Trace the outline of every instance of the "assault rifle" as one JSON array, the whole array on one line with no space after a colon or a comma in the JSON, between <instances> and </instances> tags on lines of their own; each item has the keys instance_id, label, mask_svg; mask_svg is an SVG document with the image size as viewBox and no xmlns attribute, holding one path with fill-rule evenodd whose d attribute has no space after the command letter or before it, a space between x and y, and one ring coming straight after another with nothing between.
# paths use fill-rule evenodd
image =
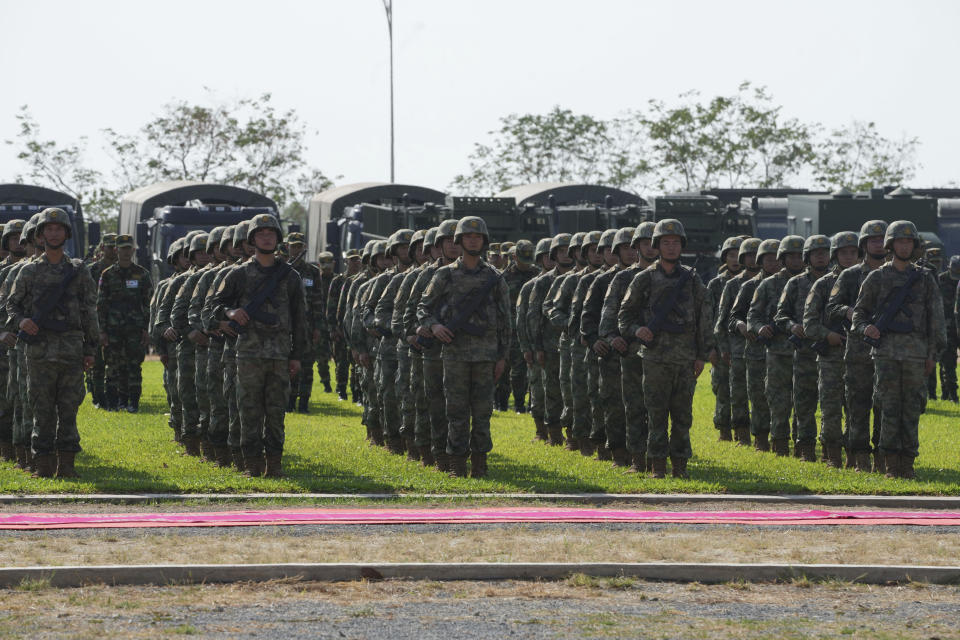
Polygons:
<instances>
[{"instance_id":1,"label":"assault rifle","mask_svg":"<svg viewBox=\"0 0 960 640\"><path fill-rule=\"evenodd\" d=\"M913 322L896 322L896 316L901 312L908 318L912 318L912 312L906 305L914 300L911 289L916 282L925 275L928 263L926 259L920 259L915 263L917 268L909 273L903 285L892 290L878 311L874 314L872 324L881 332L881 337L885 332L902 333L910 333L913 329ZM863 335L863 341L872 347L880 348L880 340Z\"/></svg>"},{"instance_id":2,"label":"assault rifle","mask_svg":"<svg viewBox=\"0 0 960 640\"><path fill-rule=\"evenodd\" d=\"M487 295L499 281L499 274L493 273L489 279L481 286L468 292L460 301L456 315L445 326L453 333L461 331L469 335L480 336L484 335L485 329L479 328L468 321L473 314L486 299ZM431 337L418 336L415 342L424 349L431 349L436 343L436 339Z\"/></svg>"},{"instance_id":3,"label":"assault rifle","mask_svg":"<svg viewBox=\"0 0 960 640\"><path fill-rule=\"evenodd\" d=\"M304 258L306 251L302 251L291 263L279 261L274 267L274 272L261 285L254 293L248 303L242 307L251 320L255 320L268 325L276 324L278 320L276 314L261 311L260 307L267 301L272 299L277 288L280 284L293 269L296 264ZM241 335L247 329L233 320L229 320L228 325L236 333Z\"/></svg>"},{"instance_id":4,"label":"assault rifle","mask_svg":"<svg viewBox=\"0 0 960 640\"><path fill-rule=\"evenodd\" d=\"M57 332L67 331L67 324L63 321L54 319L49 317L53 310L58 307L69 285L77 276L79 272L65 256L64 276L59 284L48 289L34 306L34 315L30 318L39 328ZM40 335L31 335L20 329L17 334L17 338L27 344L34 344L38 339Z\"/></svg>"},{"instance_id":5,"label":"assault rifle","mask_svg":"<svg viewBox=\"0 0 960 640\"><path fill-rule=\"evenodd\" d=\"M661 296L659 303L655 308L653 318L645 326L655 335L661 332L677 334L683 332L683 326L669 320L669 316L678 304L686 299L686 294L683 290L688 281L690 281L696 272L696 268L700 260L700 255L690 269L680 269L681 272L676 283ZM649 343L637 337L643 346L650 347Z\"/></svg>"}]
</instances>

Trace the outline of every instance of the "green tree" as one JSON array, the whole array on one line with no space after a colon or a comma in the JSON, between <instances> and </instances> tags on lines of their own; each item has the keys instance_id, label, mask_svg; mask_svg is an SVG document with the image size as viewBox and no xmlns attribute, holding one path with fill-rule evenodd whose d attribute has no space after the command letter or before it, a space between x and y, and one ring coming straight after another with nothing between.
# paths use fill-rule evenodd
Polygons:
<instances>
[{"instance_id":1,"label":"green tree","mask_svg":"<svg viewBox=\"0 0 960 640\"><path fill-rule=\"evenodd\" d=\"M905 136L899 139L887 138L880 134L874 122L854 121L847 125L834 129L818 144L813 164L814 178L818 185L829 188L845 186L855 191L888 185L901 185L915 177L918 165L915 158L920 143L918 138Z\"/></svg>"}]
</instances>

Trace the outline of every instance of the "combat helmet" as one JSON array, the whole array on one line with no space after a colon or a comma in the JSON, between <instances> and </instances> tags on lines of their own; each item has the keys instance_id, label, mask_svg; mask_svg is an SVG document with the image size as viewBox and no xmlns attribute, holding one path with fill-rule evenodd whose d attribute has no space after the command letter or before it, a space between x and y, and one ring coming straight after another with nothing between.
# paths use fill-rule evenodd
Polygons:
<instances>
[{"instance_id":1,"label":"combat helmet","mask_svg":"<svg viewBox=\"0 0 960 640\"><path fill-rule=\"evenodd\" d=\"M820 249L825 249L829 251L831 247L830 239L826 235L818 234L809 236L804 242L802 253L803 262L808 263L810 254L814 251Z\"/></svg>"},{"instance_id":2,"label":"combat helmet","mask_svg":"<svg viewBox=\"0 0 960 640\"><path fill-rule=\"evenodd\" d=\"M183 238L179 238L171 243L168 249L166 260L168 264L172 266L175 263L177 255L182 252L185 243Z\"/></svg>"},{"instance_id":3,"label":"combat helmet","mask_svg":"<svg viewBox=\"0 0 960 640\"><path fill-rule=\"evenodd\" d=\"M652 246L659 249L659 240L662 236L671 235L678 235L681 239L681 247L685 247L687 242L685 231L681 221L674 219L663 219L656 223L652 237Z\"/></svg>"},{"instance_id":4,"label":"combat helmet","mask_svg":"<svg viewBox=\"0 0 960 640\"><path fill-rule=\"evenodd\" d=\"M212 253L215 247L219 250L221 240L227 227L222 226L215 227L209 232L205 249L206 253Z\"/></svg>"},{"instance_id":5,"label":"combat helmet","mask_svg":"<svg viewBox=\"0 0 960 640\"><path fill-rule=\"evenodd\" d=\"M572 237L570 233L560 233L553 237L550 242L549 254L551 259L556 259L556 251L561 248L567 249L569 247Z\"/></svg>"},{"instance_id":6,"label":"combat helmet","mask_svg":"<svg viewBox=\"0 0 960 640\"><path fill-rule=\"evenodd\" d=\"M242 242L247 239L247 233L249 225L249 220L244 220L235 225L232 239L234 248L238 248L241 247Z\"/></svg>"},{"instance_id":7,"label":"combat helmet","mask_svg":"<svg viewBox=\"0 0 960 640\"><path fill-rule=\"evenodd\" d=\"M386 243L386 255L391 256L395 255L393 250L397 247L404 244L409 245L411 242L414 232L409 229L400 229L390 235Z\"/></svg>"},{"instance_id":8,"label":"combat helmet","mask_svg":"<svg viewBox=\"0 0 960 640\"><path fill-rule=\"evenodd\" d=\"M775 239L766 239L759 243L756 252L756 260L758 265L761 264L761 260L764 255L771 254L775 256L779 256L780 241ZM741 245L742 250L743 245Z\"/></svg>"},{"instance_id":9,"label":"combat helmet","mask_svg":"<svg viewBox=\"0 0 960 640\"><path fill-rule=\"evenodd\" d=\"M612 249L616 252L619 246L626 244L629 245L632 243L635 232L635 228L631 227L625 227L618 229L612 240Z\"/></svg>"},{"instance_id":10,"label":"combat helmet","mask_svg":"<svg viewBox=\"0 0 960 640\"><path fill-rule=\"evenodd\" d=\"M26 221L19 219L12 219L4 223L2 235L0 235L0 246L6 250L8 238L15 234L22 234Z\"/></svg>"},{"instance_id":11,"label":"combat helmet","mask_svg":"<svg viewBox=\"0 0 960 640\"><path fill-rule=\"evenodd\" d=\"M598 246L598 251L605 248L613 250L613 242L618 230L614 228L603 230Z\"/></svg>"},{"instance_id":12,"label":"combat helmet","mask_svg":"<svg viewBox=\"0 0 960 640\"><path fill-rule=\"evenodd\" d=\"M208 244L208 233L198 233L190 241L189 246L188 257L192 257L196 251L205 252Z\"/></svg>"},{"instance_id":13,"label":"combat helmet","mask_svg":"<svg viewBox=\"0 0 960 640\"><path fill-rule=\"evenodd\" d=\"M632 244L637 244L640 240L649 239L652 241L654 229L656 228L656 223L648 221L640 223L636 228L632 240Z\"/></svg>"},{"instance_id":14,"label":"combat helmet","mask_svg":"<svg viewBox=\"0 0 960 640\"><path fill-rule=\"evenodd\" d=\"M301 232L288 232L287 236L285 241L287 245L292 244L305 244L305 235Z\"/></svg>"},{"instance_id":15,"label":"combat helmet","mask_svg":"<svg viewBox=\"0 0 960 640\"><path fill-rule=\"evenodd\" d=\"M438 230L438 227L432 227L425 232L423 241L425 247L430 247L435 245L436 238Z\"/></svg>"},{"instance_id":16,"label":"combat helmet","mask_svg":"<svg viewBox=\"0 0 960 640\"><path fill-rule=\"evenodd\" d=\"M950 258L948 269L949 277L954 280L960 280L960 256L955 255Z\"/></svg>"},{"instance_id":17,"label":"combat helmet","mask_svg":"<svg viewBox=\"0 0 960 640\"><path fill-rule=\"evenodd\" d=\"M902 238L908 238L913 240L915 250L921 246L920 236L914 223L906 220L893 221L887 228L884 238L884 246L888 251L892 250L892 246L895 239Z\"/></svg>"},{"instance_id":18,"label":"combat helmet","mask_svg":"<svg viewBox=\"0 0 960 640\"><path fill-rule=\"evenodd\" d=\"M21 233L20 244L22 245L28 243L34 243L35 239L36 225L40 213L36 213L26 222Z\"/></svg>"},{"instance_id":19,"label":"combat helmet","mask_svg":"<svg viewBox=\"0 0 960 640\"><path fill-rule=\"evenodd\" d=\"M500 249L501 255L508 256L506 255L511 255L511 249L515 248L515 243L511 241L507 241L500 244Z\"/></svg>"},{"instance_id":20,"label":"combat helmet","mask_svg":"<svg viewBox=\"0 0 960 640\"><path fill-rule=\"evenodd\" d=\"M370 252L371 261L379 255L386 255L387 241L379 240L374 242Z\"/></svg>"},{"instance_id":21,"label":"combat helmet","mask_svg":"<svg viewBox=\"0 0 960 640\"><path fill-rule=\"evenodd\" d=\"M500 253L500 243L494 242L488 244L487 248L490 253L499 257Z\"/></svg>"},{"instance_id":22,"label":"combat helmet","mask_svg":"<svg viewBox=\"0 0 960 640\"><path fill-rule=\"evenodd\" d=\"M475 216L468 216L463 218L457 223L456 230L454 237L454 244L462 244L462 235L466 233L478 233L482 235L484 239L483 248L480 250L485 250L489 244L489 235L487 229L486 223L482 218Z\"/></svg>"},{"instance_id":23,"label":"combat helmet","mask_svg":"<svg viewBox=\"0 0 960 640\"><path fill-rule=\"evenodd\" d=\"M568 246L568 255L575 249L580 249L583 243L586 232L577 232L572 234L570 242Z\"/></svg>"},{"instance_id":24,"label":"combat helmet","mask_svg":"<svg viewBox=\"0 0 960 640\"><path fill-rule=\"evenodd\" d=\"M743 266L745 256L751 253L757 253L762 242L760 238L750 238L742 240L742 241L738 250L738 262ZM759 262L759 255L757 255L757 259Z\"/></svg>"},{"instance_id":25,"label":"combat helmet","mask_svg":"<svg viewBox=\"0 0 960 640\"><path fill-rule=\"evenodd\" d=\"M884 237L886 233L888 226L887 222L880 220L871 220L864 223L861 227L859 235L858 244L861 250L861 254L864 250L864 244L869 237L875 236Z\"/></svg>"},{"instance_id":26,"label":"combat helmet","mask_svg":"<svg viewBox=\"0 0 960 640\"><path fill-rule=\"evenodd\" d=\"M222 233L219 247L222 251L226 251L229 246L232 246L233 242L233 236L236 229L236 225L225 226Z\"/></svg>"},{"instance_id":27,"label":"combat helmet","mask_svg":"<svg viewBox=\"0 0 960 640\"><path fill-rule=\"evenodd\" d=\"M449 219L441 222L437 229L434 244L439 246L444 238L455 238L459 221L455 219Z\"/></svg>"},{"instance_id":28,"label":"combat helmet","mask_svg":"<svg viewBox=\"0 0 960 640\"><path fill-rule=\"evenodd\" d=\"M781 260L785 254L792 253L799 253L803 256L804 244L804 240L801 236L795 235L789 235L781 239L777 253L778 260Z\"/></svg>"},{"instance_id":29,"label":"combat helmet","mask_svg":"<svg viewBox=\"0 0 960 640\"><path fill-rule=\"evenodd\" d=\"M427 230L422 229L418 229L413 233L411 237L410 242L411 247L416 244L419 243L423 244L424 243Z\"/></svg>"},{"instance_id":30,"label":"combat helmet","mask_svg":"<svg viewBox=\"0 0 960 640\"><path fill-rule=\"evenodd\" d=\"M531 241L525 239L517 240L513 252L517 261L526 264L530 264L535 261L536 253L536 249Z\"/></svg>"},{"instance_id":31,"label":"combat helmet","mask_svg":"<svg viewBox=\"0 0 960 640\"><path fill-rule=\"evenodd\" d=\"M859 245L859 237L857 233L850 231L843 231L837 233L831 238L830 255L831 260L835 260L837 251L843 248L850 247L854 247L858 248L858 255L862 253L862 249Z\"/></svg>"},{"instance_id":32,"label":"combat helmet","mask_svg":"<svg viewBox=\"0 0 960 640\"><path fill-rule=\"evenodd\" d=\"M371 253L376 242L375 240L369 240L365 245L361 253L361 264L369 264L371 259Z\"/></svg>"},{"instance_id":33,"label":"combat helmet","mask_svg":"<svg viewBox=\"0 0 960 640\"><path fill-rule=\"evenodd\" d=\"M581 251L590 245L598 245L602 236L603 232L597 230L587 232L582 240L581 247Z\"/></svg>"},{"instance_id":34,"label":"combat helmet","mask_svg":"<svg viewBox=\"0 0 960 640\"><path fill-rule=\"evenodd\" d=\"M53 207L42 210L36 223L36 229L35 233L42 235L43 227L47 224L59 224L65 227L67 239L72 236L72 226L68 214L62 209Z\"/></svg>"},{"instance_id":35,"label":"combat helmet","mask_svg":"<svg viewBox=\"0 0 960 640\"><path fill-rule=\"evenodd\" d=\"M543 238L537 242L535 252L534 261L539 260L542 255L548 255L550 251L552 240L551 238Z\"/></svg>"},{"instance_id":36,"label":"combat helmet","mask_svg":"<svg viewBox=\"0 0 960 640\"><path fill-rule=\"evenodd\" d=\"M725 259L725 256L728 251L737 250L739 256L739 249L743 241L739 236L734 236L732 237L728 237L722 244L720 252L720 259L722 263Z\"/></svg>"},{"instance_id":37,"label":"combat helmet","mask_svg":"<svg viewBox=\"0 0 960 640\"><path fill-rule=\"evenodd\" d=\"M247 233L246 238L248 244L253 245L253 237L256 232L262 229L272 229L275 231L278 244L282 241L282 230L278 219L274 215L263 213L265 214L258 214L248 221Z\"/></svg>"}]
</instances>

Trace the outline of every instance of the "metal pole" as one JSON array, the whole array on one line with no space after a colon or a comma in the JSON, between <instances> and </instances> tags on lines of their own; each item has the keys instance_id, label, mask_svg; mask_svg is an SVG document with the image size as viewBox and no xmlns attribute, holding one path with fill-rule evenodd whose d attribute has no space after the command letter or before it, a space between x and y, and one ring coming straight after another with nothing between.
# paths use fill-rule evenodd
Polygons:
<instances>
[{"instance_id":1,"label":"metal pole","mask_svg":"<svg viewBox=\"0 0 960 640\"><path fill-rule=\"evenodd\" d=\"M383 0L388 26L389 45L390 49L389 58L389 84L390 90L389 94L390 104L390 182L395 183L395 145L394 122L394 86L393 53L392 10L392 0Z\"/></svg>"}]
</instances>

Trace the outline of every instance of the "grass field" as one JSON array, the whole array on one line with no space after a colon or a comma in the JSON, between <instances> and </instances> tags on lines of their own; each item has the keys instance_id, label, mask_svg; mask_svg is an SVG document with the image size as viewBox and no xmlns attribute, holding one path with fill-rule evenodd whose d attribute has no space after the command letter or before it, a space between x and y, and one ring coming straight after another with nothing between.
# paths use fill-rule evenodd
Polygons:
<instances>
[{"instance_id":1,"label":"grass field","mask_svg":"<svg viewBox=\"0 0 960 640\"><path fill-rule=\"evenodd\" d=\"M160 363L144 363L144 392L140 414L110 413L94 409L87 397L78 417L84 451L77 457L79 480L35 479L5 463L0 463L0 493L174 492L424 492L429 493L490 492L596 492L815 493L960 495L960 409L951 403L932 401L920 424L921 455L916 462L918 481L890 480L877 475L827 469L823 463L810 464L717 442L712 422L713 399L707 370L700 378L694 405L693 450L689 480L655 480L626 473L607 462L584 458L578 453L531 442L534 427L529 416L510 413L493 415L494 449L489 460L490 476L486 480L453 479L433 469L428 469L365 443L359 408L315 388L311 415L289 414L286 422L285 479L254 479L181 454L166 423Z\"/></svg>"}]
</instances>

